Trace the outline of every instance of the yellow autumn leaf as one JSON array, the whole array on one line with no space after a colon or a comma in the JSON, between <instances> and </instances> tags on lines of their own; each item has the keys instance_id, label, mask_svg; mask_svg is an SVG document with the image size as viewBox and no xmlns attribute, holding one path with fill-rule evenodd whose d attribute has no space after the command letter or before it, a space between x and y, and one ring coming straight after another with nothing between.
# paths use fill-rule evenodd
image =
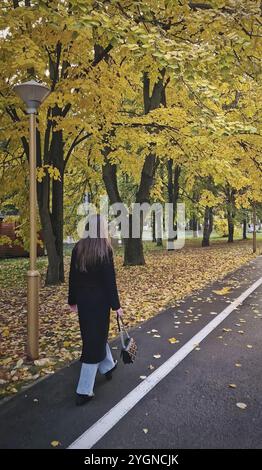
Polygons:
<instances>
[{"instance_id":1,"label":"yellow autumn leaf","mask_svg":"<svg viewBox=\"0 0 262 470\"><path fill-rule=\"evenodd\" d=\"M59 441L55 440L51 442L51 446L54 447L58 447L61 443Z\"/></svg>"},{"instance_id":2,"label":"yellow autumn leaf","mask_svg":"<svg viewBox=\"0 0 262 470\"><path fill-rule=\"evenodd\" d=\"M225 287L219 290L215 290L211 291L218 295L223 295L227 294L231 291L231 287Z\"/></svg>"},{"instance_id":3,"label":"yellow autumn leaf","mask_svg":"<svg viewBox=\"0 0 262 470\"><path fill-rule=\"evenodd\" d=\"M178 340L174 337L168 339L169 343L174 344L179 342L179 340Z\"/></svg>"}]
</instances>

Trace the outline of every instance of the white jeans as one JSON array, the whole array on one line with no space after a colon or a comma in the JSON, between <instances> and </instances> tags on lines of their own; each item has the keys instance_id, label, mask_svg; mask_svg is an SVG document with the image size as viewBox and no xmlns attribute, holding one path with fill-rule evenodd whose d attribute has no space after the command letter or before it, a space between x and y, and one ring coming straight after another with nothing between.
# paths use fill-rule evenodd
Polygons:
<instances>
[{"instance_id":1,"label":"white jeans","mask_svg":"<svg viewBox=\"0 0 262 470\"><path fill-rule=\"evenodd\" d=\"M94 364L82 363L81 371L79 380L77 388L77 393L85 395L94 395L93 390L97 369L102 374L104 374L112 369L115 365L108 343L106 345L106 356L104 360L98 363Z\"/></svg>"}]
</instances>

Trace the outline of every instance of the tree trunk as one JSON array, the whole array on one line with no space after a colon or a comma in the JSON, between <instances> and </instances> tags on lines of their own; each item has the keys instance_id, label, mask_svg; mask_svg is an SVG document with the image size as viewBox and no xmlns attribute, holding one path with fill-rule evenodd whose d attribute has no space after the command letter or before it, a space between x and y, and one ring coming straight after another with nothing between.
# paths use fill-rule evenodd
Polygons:
<instances>
[{"instance_id":1,"label":"tree trunk","mask_svg":"<svg viewBox=\"0 0 262 470\"><path fill-rule=\"evenodd\" d=\"M124 242L124 266L130 265L128 266L144 265L145 261L143 252L143 248L142 239L140 238L129 238L131 239L126 239Z\"/></svg>"},{"instance_id":2,"label":"tree trunk","mask_svg":"<svg viewBox=\"0 0 262 470\"><path fill-rule=\"evenodd\" d=\"M233 189L229 186L226 187L227 207L227 211L228 231L228 243L233 243L234 239L234 234L235 214L235 196L236 190Z\"/></svg>"},{"instance_id":3,"label":"tree trunk","mask_svg":"<svg viewBox=\"0 0 262 470\"><path fill-rule=\"evenodd\" d=\"M234 216L232 211L230 210L229 209L227 213L228 227L228 243L233 243L234 239Z\"/></svg>"},{"instance_id":4,"label":"tree trunk","mask_svg":"<svg viewBox=\"0 0 262 470\"><path fill-rule=\"evenodd\" d=\"M57 253L55 239L51 219L51 215L49 209L49 202L50 180L48 174L42 182L37 184L37 193L39 212L45 246L47 251L48 263L48 271L49 275L50 283L59 283L59 262Z\"/></svg>"},{"instance_id":5,"label":"tree trunk","mask_svg":"<svg viewBox=\"0 0 262 470\"><path fill-rule=\"evenodd\" d=\"M159 229L159 226L157 230L156 221L156 215L154 210L152 215L153 223L153 240L156 244L156 246L163 246L162 230L162 226L161 228L161 232Z\"/></svg>"},{"instance_id":6,"label":"tree trunk","mask_svg":"<svg viewBox=\"0 0 262 470\"><path fill-rule=\"evenodd\" d=\"M152 216L152 239L156 244L156 246L163 246L163 240L161 236L156 236L156 220L155 211L153 211Z\"/></svg>"},{"instance_id":7,"label":"tree trunk","mask_svg":"<svg viewBox=\"0 0 262 470\"><path fill-rule=\"evenodd\" d=\"M175 233L173 237L168 236L168 242L169 250L174 249L169 245L177 239L177 232L176 234L177 228L176 220L177 212L177 206L179 195L179 179L181 171L181 167L176 164L173 170L173 160L171 159L167 161L168 177L168 202L172 204L173 210L173 221L172 228Z\"/></svg>"},{"instance_id":8,"label":"tree trunk","mask_svg":"<svg viewBox=\"0 0 262 470\"><path fill-rule=\"evenodd\" d=\"M195 214L194 213L189 221L189 230L193 232L193 237L196 238L198 237L198 222L197 218Z\"/></svg>"},{"instance_id":9,"label":"tree trunk","mask_svg":"<svg viewBox=\"0 0 262 470\"><path fill-rule=\"evenodd\" d=\"M48 173L44 178L42 182L37 182L37 195L40 219L43 232L43 236L48 258L48 267L45 281L47 285L55 285L64 282L63 244L63 190L64 168L64 148L62 131L54 132L53 130L49 151L47 151L51 127L47 128L44 145L44 164L52 164L59 169L61 180L52 180L52 184ZM37 132L37 165L42 166L41 151L41 145L39 132ZM50 198L51 188L52 190L52 197ZM53 110L54 114L58 110Z\"/></svg>"},{"instance_id":10,"label":"tree trunk","mask_svg":"<svg viewBox=\"0 0 262 470\"><path fill-rule=\"evenodd\" d=\"M129 238L124 239L124 266L128 265L132 266L139 265L144 265L145 263L144 255L143 250L142 236L143 230L143 217L141 213L140 220L140 238L132 238L132 227L134 220L133 214L129 214Z\"/></svg>"},{"instance_id":11,"label":"tree trunk","mask_svg":"<svg viewBox=\"0 0 262 470\"><path fill-rule=\"evenodd\" d=\"M155 211L153 211L151 220L152 234L152 241L155 242L156 242L156 220Z\"/></svg>"},{"instance_id":12,"label":"tree trunk","mask_svg":"<svg viewBox=\"0 0 262 470\"><path fill-rule=\"evenodd\" d=\"M246 215L243 220L243 240L246 240L247 238L247 222Z\"/></svg>"},{"instance_id":13,"label":"tree trunk","mask_svg":"<svg viewBox=\"0 0 262 470\"><path fill-rule=\"evenodd\" d=\"M168 203L173 205L174 194L173 175L173 161L174 160L170 159L167 161L168 181ZM173 248L171 247L175 239L174 235L171 238L170 233L168 233L168 242L167 247L168 245L168 250L172 250ZM174 210L174 206L172 206L173 208L172 231L175 232L175 221ZM169 227L168 230L169 231Z\"/></svg>"},{"instance_id":14,"label":"tree trunk","mask_svg":"<svg viewBox=\"0 0 262 470\"><path fill-rule=\"evenodd\" d=\"M125 239L124 248L124 265L138 265L145 264L145 261L143 253L143 245L142 241L143 227L143 214L141 211L140 222L140 238L132 239L132 226L134 222L133 214L129 214L129 238ZM141 177L140 185L138 191L136 195L136 204L142 204L149 201L149 196L151 187L152 187L156 164L156 158L154 153L150 153L146 158L143 167Z\"/></svg>"},{"instance_id":15,"label":"tree trunk","mask_svg":"<svg viewBox=\"0 0 262 470\"><path fill-rule=\"evenodd\" d=\"M198 222L197 218L195 214L193 214L192 220L192 224L193 236L194 238L198 238Z\"/></svg>"},{"instance_id":16,"label":"tree trunk","mask_svg":"<svg viewBox=\"0 0 262 470\"><path fill-rule=\"evenodd\" d=\"M63 249L63 201L64 179L63 145L63 140L62 131L58 131L53 134L53 140L54 144L52 149L53 153L53 160L54 166L58 168L60 172L60 180L53 180L52 189L52 211L51 218L54 236L55 238L55 244L57 256L56 261L58 264L57 268L59 275L58 280L54 278L52 274L51 275L48 268L46 279L46 284L55 284L59 282L64 282L64 272Z\"/></svg>"},{"instance_id":17,"label":"tree trunk","mask_svg":"<svg viewBox=\"0 0 262 470\"><path fill-rule=\"evenodd\" d=\"M205 247L210 246L210 236L212 232L213 228L213 209L207 206L206 205L204 216L203 236L202 243L202 247Z\"/></svg>"},{"instance_id":18,"label":"tree trunk","mask_svg":"<svg viewBox=\"0 0 262 470\"><path fill-rule=\"evenodd\" d=\"M210 236L213 230L213 224L214 220L213 213L213 207L211 207L209 211L209 234Z\"/></svg>"},{"instance_id":19,"label":"tree trunk","mask_svg":"<svg viewBox=\"0 0 262 470\"><path fill-rule=\"evenodd\" d=\"M53 199L55 196L55 204L53 204L52 212L51 217L52 225L52 229L54 237L54 241L55 249L56 256L49 258L49 263L46 276L46 284L49 285L56 284L64 282L64 273L63 250L63 176L61 176L61 182L53 182Z\"/></svg>"},{"instance_id":20,"label":"tree trunk","mask_svg":"<svg viewBox=\"0 0 262 470\"><path fill-rule=\"evenodd\" d=\"M152 149L145 159L141 175L140 184L136 196L136 201L134 202L141 204L147 202L149 203L150 197L150 190L153 184L156 168L158 163L154 152ZM144 73L143 80L144 113L146 114L151 110L158 108L161 103L166 106L165 88L163 84L164 75L166 74L164 68L161 72L162 77L154 84L151 97L149 92L150 88L150 81L147 73ZM142 238L143 228L143 214L140 219L141 223L140 239L134 239L130 236L128 240L125 240L124 249L125 247L124 261L124 265L138 265L145 264L145 259L144 259ZM133 217L130 213L130 226L133 222Z\"/></svg>"}]
</instances>

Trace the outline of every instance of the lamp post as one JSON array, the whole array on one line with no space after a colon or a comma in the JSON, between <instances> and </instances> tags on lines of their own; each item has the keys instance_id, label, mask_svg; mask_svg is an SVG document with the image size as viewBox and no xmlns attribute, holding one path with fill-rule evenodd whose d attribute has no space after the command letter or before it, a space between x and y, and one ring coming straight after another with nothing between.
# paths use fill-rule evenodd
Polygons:
<instances>
[{"instance_id":1,"label":"lamp post","mask_svg":"<svg viewBox=\"0 0 262 470\"><path fill-rule=\"evenodd\" d=\"M27 355L29 359L33 360L38 358L39 354L39 316L38 312L39 298L39 285L40 275L36 268L37 248L37 235L36 220L37 208L36 165L36 114L39 107L46 97L49 95L50 91L47 87L33 80L14 86L14 90L19 97L23 100L26 106L26 110L29 115L30 130L29 135L29 169L30 193L29 197L30 215L30 267L27 273Z\"/></svg>"}]
</instances>

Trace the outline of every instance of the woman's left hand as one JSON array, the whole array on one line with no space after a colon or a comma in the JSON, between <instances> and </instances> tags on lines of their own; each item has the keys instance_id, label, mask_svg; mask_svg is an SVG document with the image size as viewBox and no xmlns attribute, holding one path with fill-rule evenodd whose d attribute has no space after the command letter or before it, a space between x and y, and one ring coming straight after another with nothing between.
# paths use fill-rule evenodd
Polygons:
<instances>
[{"instance_id":1,"label":"woman's left hand","mask_svg":"<svg viewBox=\"0 0 262 470\"><path fill-rule=\"evenodd\" d=\"M77 313L78 312L77 305L69 305L71 311Z\"/></svg>"},{"instance_id":2,"label":"woman's left hand","mask_svg":"<svg viewBox=\"0 0 262 470\"><path fill-rule=\"evenodd\" d=\"M117 316L122 317L123 315L123 309L120 307L116 312Z\"/></svg>"}]
</instances>

